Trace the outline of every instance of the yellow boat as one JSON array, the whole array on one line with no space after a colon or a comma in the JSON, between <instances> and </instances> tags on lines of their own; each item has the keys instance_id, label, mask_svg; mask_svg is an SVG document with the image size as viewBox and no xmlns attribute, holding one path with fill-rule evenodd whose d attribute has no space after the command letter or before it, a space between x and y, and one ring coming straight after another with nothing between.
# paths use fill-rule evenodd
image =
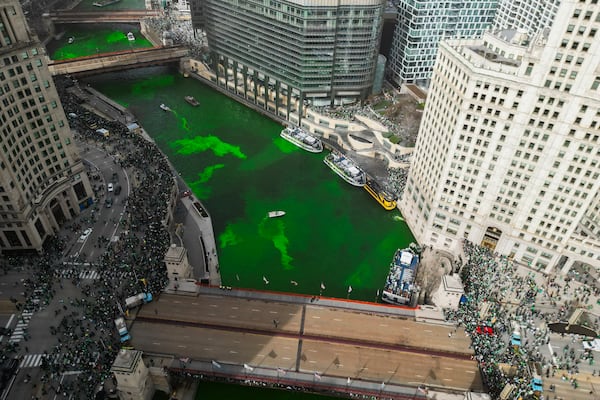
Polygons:
<instances>
[{"instance_id":1,"label":"yellow boat","mask_svg":"<svg viewBox=\"0 0 600 400\"><path fill-rule=\"evenodd\" d=\"M395 197L386 191L381 188L376 182L368 178L364 187L367 192L386 210L392 210L396 208L397 204Z\"/></svg>"}]
</instances>

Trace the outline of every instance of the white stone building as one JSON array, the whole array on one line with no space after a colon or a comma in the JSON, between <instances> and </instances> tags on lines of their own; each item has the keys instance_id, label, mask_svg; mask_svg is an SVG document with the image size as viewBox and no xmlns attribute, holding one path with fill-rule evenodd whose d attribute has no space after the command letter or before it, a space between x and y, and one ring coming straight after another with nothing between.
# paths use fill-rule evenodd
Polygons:
<instances>
[{"instance_id":1,"label":"white stone building","mask_svg":"<svg viewBox=\"0 0 600 400\"><path fill-rule=\"evenodd\" d=\"M514 31L487 32L481 39L448 41L441 44L407 183L401 204L403 214L419 243L458 252L464 239L486 246L517 261L548 271L559 268L566 272L576 260L594 266L600 265L600 43L597 36L600 25L600 9L597 0L563 0L551 28L532 36Z\"/></svg>"}]
</instances>

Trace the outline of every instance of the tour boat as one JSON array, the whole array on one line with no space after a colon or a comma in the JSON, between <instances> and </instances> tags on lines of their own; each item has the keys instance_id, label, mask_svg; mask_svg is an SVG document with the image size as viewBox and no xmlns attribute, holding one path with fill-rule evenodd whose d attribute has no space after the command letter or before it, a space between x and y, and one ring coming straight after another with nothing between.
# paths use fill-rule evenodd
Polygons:
<instances>
[{"instance_id":1,"label":"tour boat","mask_svg":"<svg viewBox=\"0 0 600 400\"><path fill-rule=\"evenodd\" d=\"M160 108L164 111L168 112L169 111L173 111L170 108L163 103L164 104L160 104Z\"/></svg>"},{"instance_id":2,"label":"tour boat","mask_svg":"<svg viewBox=\"0 0 600 400\"><path fill-rule=\"evenodd\" d=\"M132 32L128 32L127 35L128 40L131 41L135 41L135 37L133 33Z\"/></svg>"},{"instance_id":3,"label":"tour boat","mask_svg":"<svg viewBox=\"0 0 600 400\"><path fill-rule=\"evenodd\" d=\"M365 190L386 210L391 210L395 209L397 205L395 196L394 196L385 190L375 181L371 179L367 179L366 183L364 186Z\"/></svg>"},{"instance_id":4,"label":"tour boat","mask_svg":"<svg viewBox=\"0 0 600 400\"><path fill-rule=\"evenodd\" d=\"M415 252L410 249L397 249L394 255L382 294L382 301L392 304L403 305L410 305L417 290L415 283L416 274L419 263L419 257Z\"/></svg>"},{"instance_id":5,"label":"tour boat","mask_svg":"<svg viewBox=\"0 0 600 400\"><path fill-rule=\"evenodd\" d=\"M272 211L268 212L268 218L273 218L280 217L285 215L285 211Z\"/></svg>"},{"instance_id":6,"label":"tour boat","mask_svg":"<svg viewBox=\"0 0 600 400\"><path fill-rule=\"evenodd\" d=\"M193 106L195 107L199 105L200 103L192 96L185 96L184 98L186 102L187 102Z\"/></svg>"},{"instance_id":7,"label":"tour boat","mask_svg":"<svg viewBox=\"0 0 600 400\"><path fill-rule=\"evenodd\" d=\"M298 127L288 127L281 131L280 136L286 140L299 147L305 150L310 152L317 153L322 152L323 146L321 140L311 135L302 129Z\"/></svg>"},{"instance_id":8,"label":"tour boat","mask_svg":"<svg viewBox=\"0 0 600 400\"><path fill-rule=\"evenodd\" d=\"M325 157L324 162L325 164L344 180L352 185L360 187L365 185L366 181L366 174L358 165L343 154L334 151Z\"/></svg>"}]
</instances>

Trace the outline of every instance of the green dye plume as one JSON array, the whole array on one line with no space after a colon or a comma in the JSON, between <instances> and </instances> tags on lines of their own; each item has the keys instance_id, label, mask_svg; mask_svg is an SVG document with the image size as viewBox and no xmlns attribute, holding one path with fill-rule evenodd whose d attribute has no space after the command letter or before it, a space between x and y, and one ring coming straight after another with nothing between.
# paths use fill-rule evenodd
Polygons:
<instances>
[{"instance_id":1,"label":"green dye plume","mask_svg":"<svg viewBox=\"0 0 600 400\"><path fill-rule=\"evenodd\" d=\"M220 157L229 154L241 159L246 159L247 157L241 150L239 146L235 146L224 142L219 138L210 134L209 136L195 136L194 138L177 140L173 142L174 146L179 147L178 154L189 155L202 152L211 149L215 155Z\"/></svg>"}]
</instances>

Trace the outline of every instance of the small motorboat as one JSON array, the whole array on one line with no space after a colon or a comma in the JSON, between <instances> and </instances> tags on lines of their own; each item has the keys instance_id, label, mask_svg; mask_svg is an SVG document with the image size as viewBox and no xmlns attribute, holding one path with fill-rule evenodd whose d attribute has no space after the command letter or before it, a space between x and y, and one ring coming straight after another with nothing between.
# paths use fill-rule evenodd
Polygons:
<instances>
[{"instance_id":1,"label":"small motorboat","mask_svg":"<svg viewBox=\"0 0 600 400\"><path fill-rule=\"evenodd\" d=\"M68 44L70 44L74 43L74 36L73 38L72 36L68 38Z\"/></svg>"},{"instance_id":2,"label":"small motorboat","mask_svg":"<svg viewBox=\"0 0 600 400\"><path fill-rule=\"evenodd\" d=\"M160 108L164 111L168 112L169 111L173 111L170 108L163 103L161 105L160 103Z\"/></svg>"},{"instance_id":3,"label":"small motorboat","mask_svg":"<svg viewBox=\"0 0 600 400\"><path fill-rule=\"evenodd\" d=\"M285 211L272 211L268 212L268 218L273 218L280 217L285 215Z\"/></svg>"},{"instance_id":4,"label":"small motorboat","mask_svg":"<svg viewBox=\"0 0 600 400\"><path fill-rule=\"evenodd\" d=\"M199 105L200 103L192 96L185 96L184 98L186 102L187 102L191 105L195 107Z\"/></svg>"},{"instance_id":5,"label":"small motorboat","mask_svg":"<svg viewBox=\"0 0 600 400\"><path fill-rule=\"evenodd\" d=\"M128 32L127 35L128 40L131 41L135 41L135 37L133 33L132 32Z\"/></svg>"}]
</instances>

